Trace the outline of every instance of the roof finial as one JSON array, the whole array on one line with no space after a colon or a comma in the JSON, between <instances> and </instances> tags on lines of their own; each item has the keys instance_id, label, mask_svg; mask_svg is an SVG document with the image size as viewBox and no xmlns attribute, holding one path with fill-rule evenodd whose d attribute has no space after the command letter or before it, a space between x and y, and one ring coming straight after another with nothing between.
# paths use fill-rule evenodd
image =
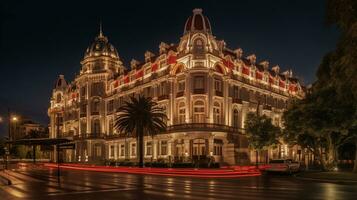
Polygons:
<instances>
[{"instance_id":1,"label":"roof finial","mask_svg":"<svg viewBox=\"0 0 357 200\"><path fill-rule=\"evenodd\" d=\"M103 37L102 25L102 21L100 21L100 25L99 29L100 27L99 37Z\"/></svg>"}]
</instances>

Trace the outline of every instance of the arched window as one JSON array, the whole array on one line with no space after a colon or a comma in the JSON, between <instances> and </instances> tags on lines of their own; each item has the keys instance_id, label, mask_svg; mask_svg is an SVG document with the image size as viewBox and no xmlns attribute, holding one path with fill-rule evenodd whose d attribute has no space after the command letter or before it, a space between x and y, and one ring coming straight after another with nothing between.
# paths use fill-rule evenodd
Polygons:
<instances>
[{"instance_id":1,"label":"arched window","mask_svg":"<svg viewBox=\"0 0 357 200\"><path fill-rule=\"evenodd\" d=\"M196 123L204 123L205 121L205 105L204 101L200 100L198 100L194 102L193 111L193 122Z\"/></svg>"},{"instance_id":2,"label":"arched window","mask_svg":"<svg viewBox=\"0 0 357 200\"><path fill-rule=\"evenodd\" d=\"M239 113L237 109L234 109L233 114L232 121L233 119L232 123L233 127L239 127Z\"/></svg>"},{"instance_id":3,"label":"arched window","mask_svg":"<svg viewBox=\"0 0 357 200\"><path fill-rule=\"evenodd\" d=\"M91 112L92 111L94 113L98 113L99 111L100 102L99 99L93 99L92 104Z\"/></svg>"},{"instance_id":4,"label":"arched window","mask_svg":"<svg viewBox=\"0 0 357 200\"><path fill-rule=\"evenodd\" d=\"M197 53L203 53L204 51L204 41L202 39L198 38L199 39L194 40L194 52Z\"/></svg>"},{"instance_id":5,"label":"arched window","mask_svg":"<svg viewBox=\"0 0 357 200\"><path fill-rule=\"evenodd\" d=\"M184 102L180 102L178 106L178 124L184 124L185 122L185 110L186 112L185 104Z\"/></svg>"},{"instance_id":6,"label":"arched window","mask_svg":"<svg viewBox=\"0 0 357 200\"><path fill-rule=\"evenodd\" d=\"M215 66L215 71L219 73L224 74L224 72L222 66L218 65Z\"/></svg>"},{"instance_id":7,"label":"arched window","mask_svg":"<svg viewBox=\"0 0 357 200\"><path fill-rule=\"evenodd\" d=\"M95 119L93 122L92 132L95 136L96 135L100 134L100 123L99 119Z\"/></svg>"},{"instance_id":8,"label":"arched window","mask_svg":"<svg viewBox=\"0 0 357 200\"><path fill-rule=\"evenodd\" d=\"M213 109L213 111L214 123L219 124L223 123L222 122L221 113L221 106L218 102L214 102Z\"/></svg>"}]
</instances>

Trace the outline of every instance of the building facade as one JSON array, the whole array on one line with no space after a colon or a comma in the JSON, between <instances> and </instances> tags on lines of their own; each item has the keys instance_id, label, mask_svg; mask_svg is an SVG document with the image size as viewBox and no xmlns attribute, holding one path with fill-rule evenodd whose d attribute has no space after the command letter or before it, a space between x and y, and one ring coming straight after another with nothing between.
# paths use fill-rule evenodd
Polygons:
<instances>
[{"instance_id":1,"label":"building facade","mask_svg":"<svg viewBox=\"0 0 357 200\"><path fill-rule=\"evenodd\" d=\"M178 44L167 44L163 42L159 45L159 51L155 54L149 51L145 52L143 61L131 60L129 69L125 68L115 47L109 43L108 38L102 34L102 29L91 45L87 49L81 64L80 72L73 81L68 83L61 74L54 87L48 112L50 119L50 138L65 137L72 139L75 148L63 150L63 159L68 162L99 162L106 159L121 160L136 160L137 154L136 138L125 138L116 131L114 127L116 111L131 95L137 95L141 94L154 99L165 111L168 117L168 128L166 133L159 134L154 137L145 137L144 147L145 159L172 162L188 161L197 158L211 157L217 162L228 164L245 164L255 160L254 155L248 147L248 143L244 133L244 122L247 112L258 112L272 118L275 124L281 126L281 119L282 113L292 99L303 97L304 93L298 80L292 76L292 70L281 72L279 66L269 67L269 61L258 62L255 55L244 56L241 48L233 50L226 47L226 43L222 40L218 40L212 33L211 24L207 17L203 15L201 9L194 9L192 15L187 20L184 27L184 32ZM269 157L294 156L287 146L281 145L278 150L270 150Z\"/></svg>"}]
</instances>

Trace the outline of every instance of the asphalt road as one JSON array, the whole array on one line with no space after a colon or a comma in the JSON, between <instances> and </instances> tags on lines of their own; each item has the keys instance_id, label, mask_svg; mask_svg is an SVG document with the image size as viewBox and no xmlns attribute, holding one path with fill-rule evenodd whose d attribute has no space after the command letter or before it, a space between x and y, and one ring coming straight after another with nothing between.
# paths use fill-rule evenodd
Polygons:
<instances>
[{"instance_id":1,"label":"asphalt road","mask_svg":"<svg viewBox=\"0 0 357 200\"><path fill-rule=\"evenodd\" d=\"M135 200L144 199L203 199L207 200L212 199L318 199L356 199L357 195L357 185L345 185L330 183L323 183L298 180L290 176L274 175L255 177L248 177L233 179L206 179L144 175L138 175L115 173L105 173L70 170L61 170L61 181L58 185L57 178L57 171L54 169L46 169L22 169L10 174L17 180L10 186L0 186L0 199L4 200L11 199L34 199L38 200L47 199L71 200L100 199L131 199Z\"/></svg>"}]
</instances>

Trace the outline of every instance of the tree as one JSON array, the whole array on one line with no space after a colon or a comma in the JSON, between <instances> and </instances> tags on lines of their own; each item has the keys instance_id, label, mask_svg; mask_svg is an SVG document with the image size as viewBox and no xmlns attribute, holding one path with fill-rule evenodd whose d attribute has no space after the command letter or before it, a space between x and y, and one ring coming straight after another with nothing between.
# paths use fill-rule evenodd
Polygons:
<instances>
[{"instance_id":1,"label":"tree","mask_svg":"<svg viewBox=\"0 0 357 200\"><path fill-rule=\"evenodd\" d=\"M336 167L338 159L337 154L338 147L343 144L348 137L348 126L346 126L346 121L349 121L350 116L354 111L352 107L336 98L337 94L335 88L331 87L318 88L316 86L309 91L304 99L295 101L283 115L284 123L284 139L290 143L295 143L307 149L319 159L323 170L330 170ZM312 139L319 142L310 141L305 139Z\"/></svg>"},{"instance_id":2,"label":"tree","mask_svg":"<svg viewBox=\"0 0 357 200\"><path fill-rule=\"evenodd\" d=\"M147 98L141 95L138 96L140 97L136 98L134 96L130 97L130 101L125 101L123 106L118 109L119 114L116 118L115 127L119 132L124 134L130 137L136 137L138 142L139 167L143 167L143 149L144 145L143 143L144 135L149 135L151 136L166 130L166 123L167 117L164 112L163 108L159 107L157 103L152 100L151 98Z\"/></svg>"},{"instance_id":3,"label":"tree","mask_svg":"<svg viewBox=\"0 0 357 200\"><path fill-rule=\"evenodd\" d=\"M280 135L281 132L279 127L273 125L272 122L271 118L270 118L265 115L260 116L254 113L248 113L245 122L245 132L247 136L249 143L250 147L256 150L256 165L258 162L258 152L267 148L271 146L279 143L278 139Z\"/></svg>"}]
</instances>

